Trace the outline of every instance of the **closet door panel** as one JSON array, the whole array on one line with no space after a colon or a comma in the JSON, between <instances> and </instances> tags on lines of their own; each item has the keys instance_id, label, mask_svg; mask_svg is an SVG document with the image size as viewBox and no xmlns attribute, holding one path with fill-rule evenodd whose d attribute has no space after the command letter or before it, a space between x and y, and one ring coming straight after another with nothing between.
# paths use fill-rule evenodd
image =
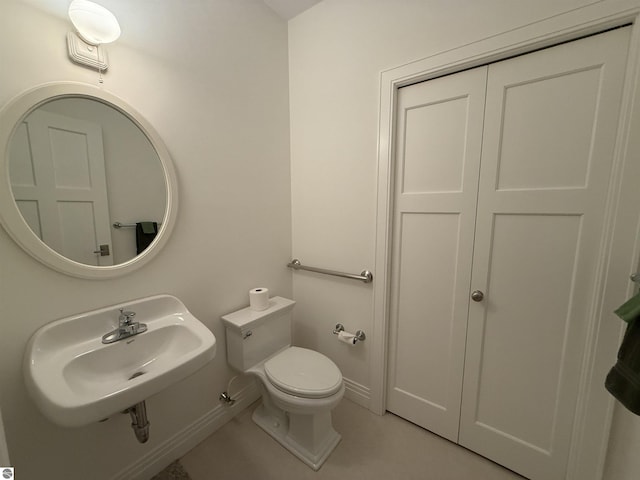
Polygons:
<instances>
[{"instance_id":1,"label":"closet door panel","mask_svg":"<svg viewBox=\"0 0 640 480\"><path fill-rule=\"evenodd\" d=\"M587 331L597 312L592 311L598 263L604 253L601 245L630 29L623 28L490 65L489 70L471 290L484 291L484 301L470 303L459 442L465 446L534 480L559 480L565 478Z\"/></svg>"},{"instance_id":2,"label":"closet door panel","mask_svg":"<svg viewBox=\"0 0 640 480\"><path fill-rule=\"evenodd\" d=\"M472 252L487 67L477 69L403 88L399 91L395 182L394 225L387 409L453 441L457 441Z\"/></svg>"},{"instance_id":3,"label":"closet door panel","mask_svg":"<svg viewBox=\"0 0 640 480\"><path fill-rule=\"evenodd\" d=\"M452 320L455 310L452 299L456 281L455 264L459 249L460 215L455 213L444 214L404 213L401 218L401 229L400 288L398 302L398 316L403 320L397 324L397 344L403 347L396 350L395 363L402 368L395 369L395 389L403 394L422 399L434 408L445 411L452 401L448 397L449 372L447 368L442 368L442 359L452 357ZM416 352L421 360L416 362Z\"/></svg>"},{"instance_id":4,"label":"closet door panel","mask_svg":"<svg viewBox=\"0 0 640 480\"><path fill-rule=\"evenodd\" d=\"M503 104L500 161L497 178L497 190L516 190L585 188L588 182L588 175L592 157L591 150L601 71L599 64L584 70L558 72L550 78L533 78L522 84L505 86Z\"/></svg>"},{"instance_id":5,"label":"closet door panel","mask_svg":"<svg viewBox=\"0 0 640 480\"><path fill-rule=\"evenodd\" d=\"M468 96L448 98L425 105L419 105L405 109L404 164L401 189L403 193L461 192L463 187L464 156L468 102Z\"/></svg>"},{"instance_id":6,"label":"closet door panel","mask_svg":"<svg viewBox=\"0 0 640 480\"><path fill-rule=\"evenodd\" d=\"M576 253L580 240L582 216L576 215L517 215L502 214L494 216L488 275L490 279L484 309L482 341L482 361L479 367L479 386L476 399L476 421L519 439L535 448L550 451L553 431L556 424L557 404L563 360L566 353L566 335L569 325L576 270Z\"/></svg>"}]
</instances>

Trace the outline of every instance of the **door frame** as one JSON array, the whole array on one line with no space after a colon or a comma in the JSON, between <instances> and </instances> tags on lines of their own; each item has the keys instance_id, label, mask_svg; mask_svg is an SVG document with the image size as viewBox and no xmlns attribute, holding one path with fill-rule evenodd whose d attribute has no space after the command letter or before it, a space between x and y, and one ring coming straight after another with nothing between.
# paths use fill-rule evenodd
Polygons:
<instances>
[{"instance_id":1,"label":"door frame","mask_svg":"<svg viewBox=\"0 0 640 480\"><path fill-rule=\"evenodd\" d=\"M602 479L615 400L603 388L604 376L615 360L623 329L622 323L611 312L632 294L634 286L628 276L637 269L640 255L640 212L636 206L640 204L640 191L632 180L640 177L640 163L632 159L640 157L640 139L631 135L632 123L640 122L640 95L635 93L640 87L640 0L628 0L614 4L599 2L561 14L414 62L381 72L380 81L375 267L377 281L374 285L370 410L381 415L386 411L386 390L393 213L395 147L394 140L397 90L401 87L509 58L628 24L632 27L619 123L608 195L596 284L597 297L593 299L589 324L566 479L597 480Z\"/></svg>"}]
</instances>

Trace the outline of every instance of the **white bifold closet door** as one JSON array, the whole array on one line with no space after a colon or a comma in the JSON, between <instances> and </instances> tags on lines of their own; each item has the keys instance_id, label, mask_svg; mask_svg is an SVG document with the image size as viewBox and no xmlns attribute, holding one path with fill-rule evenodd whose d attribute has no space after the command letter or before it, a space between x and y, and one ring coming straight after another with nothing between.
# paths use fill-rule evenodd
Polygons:
<instances>
[{"instance_id":1,"label":"white bifold closet door","mask_svg":"<svg viewBox=\"0 0 640 480\"><path fill-rule=\"evenodd\" d=\"M394 213L390 344L387 409L450 440L457 441L460 411L468 306L477 198L487 66L400 89L398 101L398 147Z\"/></svg>"},{"instance_id":2,"label":"white bifold closet door","mask_svg":"<svg viewBox=\"0 0 640 480\"><path fill-rule=\"evenodd\" d=\"M589 320L597 313L592 311L598 263L603 253L601 244L630 30L623 28L401 89L398 94L394 218L387 409L534 480L564 479L569 452Z\"/></svg>"}]
</instances>

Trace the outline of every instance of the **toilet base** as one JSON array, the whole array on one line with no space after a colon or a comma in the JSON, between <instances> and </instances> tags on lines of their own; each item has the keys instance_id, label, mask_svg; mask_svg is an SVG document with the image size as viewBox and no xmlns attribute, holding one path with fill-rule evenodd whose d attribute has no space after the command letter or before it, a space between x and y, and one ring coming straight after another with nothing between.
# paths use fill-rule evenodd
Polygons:
<instances>
[{"instance_id":1,"label":"toilet base","mask_svg":"<svg viewBox=\"0 0 640 480\"><path fill-rule=\"evenodd\" d=\"M269 411L262 402L254 411L252 415L253 421L299 459L316 471L319 469L340 441L342 436L332 428L330 412L325 412L314 415L304 415L281 412Z\"/></svg>"}]
</instances>

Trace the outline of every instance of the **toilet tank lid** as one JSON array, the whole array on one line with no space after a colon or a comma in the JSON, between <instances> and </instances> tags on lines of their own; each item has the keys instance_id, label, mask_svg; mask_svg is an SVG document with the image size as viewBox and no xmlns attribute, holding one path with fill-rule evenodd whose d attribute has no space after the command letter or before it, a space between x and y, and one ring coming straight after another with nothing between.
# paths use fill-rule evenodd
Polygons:
<instances>
[{"instance_id":1,"label":"toilet tank lid","mask_svg":"<svg viewBox=\"0 0 640 480\"><path fill-rule=\"evenodd\" d=\"M282 297L277 296L269 299L269 306L267 309L260 311L253 310L249 307L227 314L221 317L226 328L240 332L244 332L256 327L271 317L284 314L292 309L296 302Z\"/></svg>"}]
</instances>

